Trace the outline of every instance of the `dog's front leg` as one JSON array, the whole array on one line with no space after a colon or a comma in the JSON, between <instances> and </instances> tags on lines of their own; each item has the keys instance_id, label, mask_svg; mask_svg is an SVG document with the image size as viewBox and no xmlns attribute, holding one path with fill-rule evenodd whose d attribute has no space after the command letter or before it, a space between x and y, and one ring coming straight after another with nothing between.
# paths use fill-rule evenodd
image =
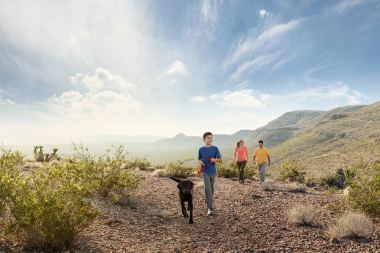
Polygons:
<instances>
[{"instance_id":1,"label":"dog's front leg","mask_svg":"<svg viewBox=\"0 0 380 253\"><path fill-rule=\"evenodd\" d=\"M188 200L188 205L190 212L190 216L189 223L191 224L195 223L193 221L193 202L191 197L189 201Z\"/></svg>"},{"instance_id":2,"label":"dog's front leg","mask_svg":"<svg viewBox=\"0 0 380 253\"><path fill-rule=\"evenodd\" d=\"M184 201L181 200L181 207L183 216L186 218L188 217L188 214L186 210Z\"/></svg>"}]
</instances>

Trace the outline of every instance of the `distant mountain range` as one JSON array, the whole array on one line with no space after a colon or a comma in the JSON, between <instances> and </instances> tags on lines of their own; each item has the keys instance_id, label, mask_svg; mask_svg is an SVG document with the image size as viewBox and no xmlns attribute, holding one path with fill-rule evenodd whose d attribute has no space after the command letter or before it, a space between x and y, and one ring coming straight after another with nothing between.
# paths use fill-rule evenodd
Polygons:
<instances>
[{"instance_id":1,"label":"distant mountain range","mask_svg":"<svg viewBox=\"0 0 380 253\"><path fill-rule=\"evenodd\" d=\"M370 105L365 105L341 107L328 111L319 111L299 110L286 113L266 125L255 130L241 130L233 134L214 134L214 142L220 149L224 158L228 160L232 159L234 146L238 140L244 139L251 151L256 147L258 140L263 140L266 146L271 149L272 158L275 163L287 158L299 159L305 162L315 173L333 170L344 165L360 159L375 159L380 157L380 102ZM156 136L120 136L100 135L78 138L75 142L82 142L89 147L91 152L100 153L112 144L123 144L132 157L145 157L157 163L164 163L175 160L196 159L198 148L203 145L202 136L188 136L181 133L171 138L167 138ZM54 146L58 146L61 154L67 154L71 152L68 144L50 144L45 148L50 149ZM16 145L12 146L28 154L32 152L32 145Z\"/></svg>"}]
</instances>

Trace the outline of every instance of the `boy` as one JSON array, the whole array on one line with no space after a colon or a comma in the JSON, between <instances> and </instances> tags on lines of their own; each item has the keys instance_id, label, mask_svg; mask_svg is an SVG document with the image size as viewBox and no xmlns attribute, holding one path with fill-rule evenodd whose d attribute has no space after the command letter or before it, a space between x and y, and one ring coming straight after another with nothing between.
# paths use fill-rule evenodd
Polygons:
<instances>
[{"instance_id":1,"label":"boy","mask_svg":"<svg viewBox=\"0 0 380 253\"><path fill-rule=\"evenodd\" d=\"M220 153L217 147L212 145L213 137L212 132L207 132L203 134L203 140L205 145L199 149L198 160L201 167L200 172L201 176L203 173L203 177L205 189L206 203L207 203L208 211L207 215L211 217L214 213L213 198L215 178L216 178L216 167L215 163L219 163L222 161Z\"/></svg>"}]
</instances>

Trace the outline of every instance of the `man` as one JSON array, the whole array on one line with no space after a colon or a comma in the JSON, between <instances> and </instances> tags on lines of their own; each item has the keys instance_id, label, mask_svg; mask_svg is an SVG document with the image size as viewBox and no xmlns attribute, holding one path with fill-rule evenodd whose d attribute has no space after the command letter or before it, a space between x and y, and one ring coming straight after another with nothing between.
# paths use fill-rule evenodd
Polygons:
<instances>
[{"instance_id":1,"label":"man","mask_svg":"<svg viewBox=\"0 0 380 253\"><path fill-rule=\"evenodd\" d=\"M213 136L211 132L207 132L203 134L204 146L199 149L198 157L198 161L201 167L200 174L204 174L203 175L205 190L205 194L208 211L207 215L211 217L214 213L213 197L214 191L214 186L216 175L216 163L222 162L221 155L218 148L212 145L213 140Z\"/></svg>"},{"instance_id":2,"label":"man","mask_svg":"<svg viewBox=\"0 0 380 253\"><path fill-rule=\"evenodd\" d=\"M267 168L267 166L269 166L271 162L270 159L269 150L266 148L265 148L262 140L258 141L259 147L255 149L254 154L254 160L257 166L259 172L260 184L264 182L265 180L265 172Z\"/></svg>"}]
</instances>

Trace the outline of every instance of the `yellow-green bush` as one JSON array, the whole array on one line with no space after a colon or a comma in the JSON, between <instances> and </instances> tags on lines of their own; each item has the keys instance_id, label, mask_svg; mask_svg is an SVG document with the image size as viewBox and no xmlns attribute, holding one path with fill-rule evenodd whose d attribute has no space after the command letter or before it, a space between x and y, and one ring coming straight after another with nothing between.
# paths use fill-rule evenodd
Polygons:
<instances>
[{"instance_id":1,"label":"yellow-green bush","mask_svg":"<svg viewBox=\"0 0 380 253\"><path fill-rule=\"evenodd\" d=\"M217 175L220 177L230 178L237 177L238 175L238 171L236 165L235 167L235 163L225 164L227 163L220 163L216 165L217 167Z\"/></svg>"},{"instance_id":2,"label":"yellow-green bush","mask_svg":"<svg viewBox=\"0 0 380 253\"><path fill-rule=\"evenodd\" d=\"M256 178L258 173L257 166L255 164L248 162L245 169L245 177L251 179L252 179Z\"/></svg>"},{"instance_id":3,"label":"yellow-green bush","mask_svg":"<svg viewBox=\"0 0 380 253\"><path fill-rule=\"evenodd\" d=\"M139 168L141 170L149 170L149 169L151 166L152 165L150 161L149 161L145 158L134 158L132 161L128 162L128 167L133 169L134 168Z\"/></svg>"},{"instance_id":4,"label":"yellow-green bush","mask_svg":"<svg viewBox=\"0 0 380 253\"><path fill-rule=\"evenodd\" d=\"M352 180L350 189L349 194L349 200L353 207L361 210L369 214L380 217L380 160L373 164L369 164L365 167L361 168L360 175L356 176L354 180Z\"/></svg>"},{"instance_id":5,"label":"yellow-green bush","mask_svg":"<svg viewBox=\"0 0 380 253\"><path fill-rule=\"evenodd\" d=\"M306 172L305 171L305 166L301 163L300 162L295 160L285 159L282 164L281 166L281 170L280 175L281 179L286 181L304 183L305 179Z\"/></svg>"},{"instance_id":6,"label":"yellow-green bush","mask_svg":"<svg viewBox=\"0 0 380 253\"><path fill-rule=\"evenodd\" d=\"M19 152L13 152L0 148L0 215L2 214L8 201L12 194L14 180L18 177L21 172L21 167L23 163L24 156Z\"/></svg>"},{"instance_id":7,"label":"yellow-green bush","mask_svg":"<svg viewBox=\"0 0 380 253\"><path fill-rule=\"evenodd\" d=\"M121 199L125 195L126 191L136 189L140 181L140 177L129 170L122 168L122 165L128 162L123 146L114 147L107 150L106 154L97 158L91 155L85 147L81 146L75 146L76 153L70 160L75 166L76 172L75 172L82 182L83 187L95 189L104 196L110 196L115 200Z\"/></svg>"},{"instance_id":8,"label":"yellow-green bush","mask_svg":"<svg viewBox=\"0 0 380 253\"><path fill-rule=\"evenodd\" d=\"M97 217L97 212L91 205L88 199L90 192L71 176L71 172L68 167L55 166L44 167L39 170L32 171L30 175L25 177L21 176L14 181L13 192L10 202L9 208L12 215L9 227L11 231L15 231L23 236L29 246L53 250L60 250L69 248L72 244L76 235L90 224Z\"/></svg>"},{"instance_id":9,"label":"yellow-green bush","mask_svg":"<svg viewBox=\"0 0 380 253\"><path fill-rule=\"evenodd\" d=\"M73 164L57 165L46 167L30 171L27 176L21 172L20 167L22 163L22 156L17 152L3 151L0 157L0 202L9 212L5 221L9 232L16 233L24 238L28 246L36 247L43 249L57 251L68 248L73 242L76 234L89 225L97 215L97 211L92 207L88 199L91 192L89 188L83 187L81 182L74 172Z\"/></svg>"},{"instance_id":10,"label":"yellow-green bush","mask_svg":"<svg viewBox=\"0 0 380 253\"><path fill-rule=\"evenodd\" d=\"M191 160L179 160L175 162L173 162L168 164L166 168L166 172L165 176L169 176L174 177L185 178L194 175L195 173L194 174L195 171L193 167L186 166L185 163Z\"/></svg>"},{"instance_id":11,"label":"yellow-green bush","mask_svg":"<svg viewBox=\"0 0 380 253\"><path fill-rule=\"evenodd\" d=\"M76 154L59 164L46 164L42 167L25 173L21 172L21 166L23 162L23 157L19 152L1 151L0 156L0 211L7 210L7 218L6 223L10 232L16 233L24 238L28 246L54 251L58 251L69 248L72 244L76 235L90 224L96 218L97 210L93 208L89 200L97 191L105 195L111 195L112 199L118 202L122 200L123 195L129 190L135 189L139 182L139 177L127 169L121 169L121 165L126 161L124 149L120 147L110 150L104 155L100 157L92 156L84 146L75 146Z\"/></svg>"}]
</instances>

